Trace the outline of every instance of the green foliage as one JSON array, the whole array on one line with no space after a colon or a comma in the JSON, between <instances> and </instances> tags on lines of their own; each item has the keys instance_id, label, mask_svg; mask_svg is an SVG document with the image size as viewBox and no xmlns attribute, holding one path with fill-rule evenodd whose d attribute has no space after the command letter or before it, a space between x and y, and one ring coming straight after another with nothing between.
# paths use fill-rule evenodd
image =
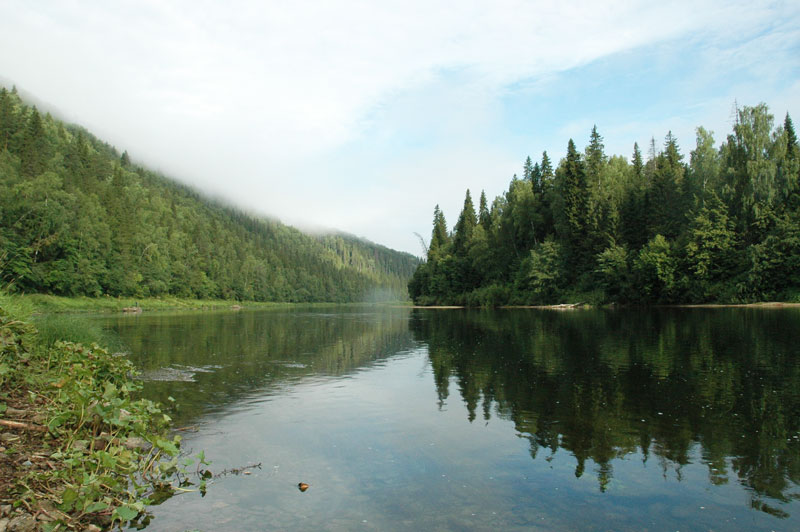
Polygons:
<instances>
[{"instance_id":1,"label":"green foliage","mask_svg":"<svg viewBox=\"0 0 800 532\"><path fill-rule=\"evenodd\" d=\"M614 301L627 301L631 296L631 273L628 261L628 252L624 247L613 244L599 254L597 261L597 271L600 277L600 281L607 297Z\"/></svg>"},{"instance_id":2,"label":"green foliage","mask_svg":"<svg viewBox=\"0 0 800 532\"><path fill-rule=\"evenodd\" d=\"M640 251L633 264L633 270L635 275L638 292L644 295L647 301L664 302L671 302L676 285L676 261L671 251L669 242L661 235L656 235Z\"/></svg>"},{"instance_id":3,"label":"green foliage","mask_svg":"<svg viewBox=\"0 0 800 532\"><path fill-rule=\"evenodd\" d=\"M126 151L122 155L78 126L66 125L25 105L18 96L3 89L0 93L0 283L13 292L77 296L152 297L175 296L183 298L299 302L350 302L380 299L401 300L406 298L406 285L419 261L415 257L344 234L311 236L275 221L259 218L209 200L189 188L132 163Z\"/></svg>"},{"instance_id":4,"label":"green foliage","mask_svg":"<svg viewBox=\"0 0 800 532\"><path fill-rule=\"evenodd\" d=\"M154 497L182 490L190 483L180 464L180 436L168 436L169 417L152 401L136 398L142 385L134 379L136 371L128 358L113 355L95 343L90 347L70 342L52 341L49 333L38 335L32 326L11 317L0 307L0 388L4 396L26 394L42 413L46 429L45 444L52 467L35 468L18 480L19 503L30 506L44 499L55 500L58 510L53 525L74 529L93 522L104 524L129 523L145 513L145 506Z\"/></svg>"},{"instance_id":5,"label":"green foliage","mask_svg":"<svg viewBox=\"0 0 800 532\"><path fill-rule=\"evenodd\" d=\"M652 138L646 163L636 142L631 161L604 153L603 139L594 126L582 157L571 139L555 173L546 151L539 165L526 158L523 165L524 179L512 178L506 193L497 197L489 210L482 194L477 227L471 232L462 229L465 209L455 231L456 246L449 240L442 212L436 206L434 220L435 251L428 253L428 263L419 267L408 289L416 303L488 306L511 303L616 302L664 303L745 302L774 298L795 299L800 290L800 148L789 115L776 130L766 104L738 109L733 132L717 150L712 132L697 127L696 144L686 165L676 138L668 132L660 151Z\"/></svg>"},{"instance_id":6,"label":"green foliage","mask_svg":"<svg viewBox=\"0 0 800 532\"><path fill-rule=\"evenodd\" d=\"M563 247L553 240L547 240L532 250L521 266L521 285L523 289L531 294L532 298L529 302L534 303L546 303L552 301L558 294L565 268Z\"/></svg>"},{"instance_id":7,"label":"green foliage","mask_svg":"<svg viewBox=\"0 0 800 532\"><path fill-rule=\"evenodd\" d=\"M685 252L685 258L691 280L695 287L695 300L718 300L725 292L725 282L732 277L736 263L736 241L737 237L727 213L727 208L713 192L690 225Z\"/></svg>"}]
</instances>

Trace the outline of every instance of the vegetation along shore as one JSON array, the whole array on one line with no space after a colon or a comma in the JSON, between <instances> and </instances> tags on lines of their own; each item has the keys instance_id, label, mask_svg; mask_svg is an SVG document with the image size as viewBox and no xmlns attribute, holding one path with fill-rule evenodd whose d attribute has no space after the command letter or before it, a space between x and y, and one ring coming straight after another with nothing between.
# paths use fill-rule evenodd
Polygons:
<instances>
[{"instance_id":1,"label":"vegetation along shore","mask_svg":"<svg viewBox=\"0 0 800 532\"><path fill-rule=\"evenodd\" d=\"M137 397L140 387L133 365L125 356L114 354L96 344L87 345L55 339L59 336L71 337L81 333L74 330L42 334L23 318L26 311L4 296L0 301L0 527L4 530L96 530L134 521L147 521L146 506L180 491L205 489L205 480L209 475L203 455L188 458L180 453L180 437L169 432L170 419L158 404Z\"/></svg>"}]
</instances>

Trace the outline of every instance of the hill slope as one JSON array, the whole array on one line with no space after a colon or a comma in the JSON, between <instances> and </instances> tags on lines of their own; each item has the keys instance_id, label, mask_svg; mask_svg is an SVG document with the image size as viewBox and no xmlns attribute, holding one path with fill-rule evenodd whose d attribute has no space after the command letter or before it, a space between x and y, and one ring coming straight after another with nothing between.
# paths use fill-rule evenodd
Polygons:
<instances>
[{"instance_id":1,"label":"hill slope","mask_svg":"<svg viewBox=\"0 0 800 532\"><path fill-rule=\"evenodd\" d=\"M126 151L123 155L79 127L63 123L25 104L15 91L0 90L0 283L17 292L40 292L64 295L158 296L167 294L183 297L240 299L263 301L321 301L344 302L406 297L406 284L418 262L415 257L346 235L336 234L313 237L276 221L259 218L207 199L193 189L131 163Z\"/></svg>"}]
</instances>

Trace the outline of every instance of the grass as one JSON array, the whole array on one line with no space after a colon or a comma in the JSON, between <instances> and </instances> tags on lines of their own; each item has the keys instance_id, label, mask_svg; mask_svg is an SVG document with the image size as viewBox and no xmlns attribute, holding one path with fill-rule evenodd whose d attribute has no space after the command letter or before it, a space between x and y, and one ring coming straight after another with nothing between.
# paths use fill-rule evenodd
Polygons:
<instances>
[{"instance_id":1,"label":"grass","mask_svg":"<svg viewBox=\"0 0 800 532\"><path fill-rule=\"evenodd\" d=\"M343 305L335 303L303 303L214 300L200 300L171 297L155 298L116 298L108 297L92 298L83 296L67 297L42 294L27 294L23 295L0 295L0 304L18 316L29 316L34 313L46 314L88 312L122 312L124 308L138 307L145 311L180 310L218 310L229 309L235 305L250 308L311 307L326 307ZM409 305L404 301L376 303L349 303L346 305Z\"/></svg>"},{"instance_id":2,"label":"grass","mask_svg":"<svg viewBox=\"0 0 800 532\"><path fill-rule=\"evenodd\" d=\"M110 332L104 329L97 323L84 316L73 314L55 313L37 317L33 321L38 331L37 340L43 348L51 348L59 341L73 342L88 345L95 343L116 351L121 348L119 339Z\"/></svg>"}]
</instances>

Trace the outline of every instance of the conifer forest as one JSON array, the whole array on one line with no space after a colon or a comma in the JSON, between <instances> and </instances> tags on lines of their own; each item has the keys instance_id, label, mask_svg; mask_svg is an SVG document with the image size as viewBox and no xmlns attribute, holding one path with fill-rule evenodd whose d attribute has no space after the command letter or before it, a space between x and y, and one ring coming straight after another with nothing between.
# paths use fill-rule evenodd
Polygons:
<instances>
[{"instance_id":1,"label":"conifer forest","mask_svg":"<svg viewBox=\"0 0 800 532\"><path fill-rule=\"evenodd\" d=\"M436 205L430 239L424 242L426 256L409 283L409 293L417 304L461 304L473 306L528 305L569 303L672 304L699 303L743 303L775 300L800 302L800 148L790 115L777 121L766 105L735 107L732 130L717 147L712 132L698 126L694 149L684 149L670 131L662 141L653 139L643 147L633 144L631 157L605 154L603 137L595 126L582 152L570 138L564 159L553 162L545 151L539 160L525 159L521 177L514 175L506 192L490 203L482 192L476 205L468 189L457 223L449 231L443 212Z\"/></svg>"}]
</instances>

